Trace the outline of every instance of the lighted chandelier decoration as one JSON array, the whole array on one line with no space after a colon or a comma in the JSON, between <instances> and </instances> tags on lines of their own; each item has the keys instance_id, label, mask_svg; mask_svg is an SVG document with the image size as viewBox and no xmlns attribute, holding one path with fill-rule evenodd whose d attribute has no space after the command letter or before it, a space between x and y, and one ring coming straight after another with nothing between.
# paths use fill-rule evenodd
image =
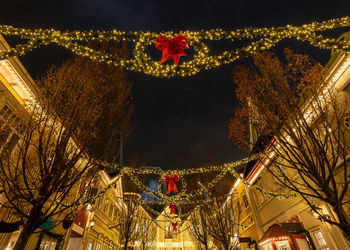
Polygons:
<instances>
[{"instance_id":1,"label":"lighted chandelier decoration","mask_svg":"<svg viewBox=\"0 0 350 250\"><path fill-rule=\"evenodd\" d=\"M349 52L349 46L346 42L324 37L316 33L328 30L350 26L350 16L321 22L316 22L299 26L287 25L283 27L271 28L246 28L230 31L226 31L219 29L196 31L165 32L161 34L154 32L126 32L114 30L109 32L105 31L92 31L84 32L80 31L62 32L52 29L31 29L15 28L11 26L3 25L0 26L0 33L4 35L17 36L28 41L0 53L0 60L9 58L15 56L22 56L36 48L53 44L66 48L78 55L90 58L90 59L114 65L122 69L143 73L157 77L171 77L178 76L183 77L196 74L203 70L207 70L218 67L248 56L260 51L267 50L283 39L292 38L309 43L312 45L321 49L332 49L336 51L340 51ZM133 52L133 58L129 59L121 58L111 54L98 51L91 48L84 44L91 40L103 41L136 42ZM183 50L181 53L170 55L164 57L164 44L159 44L161 42L172 40L180 36L185 40L184 49L187 49L187 45L194 49L197 53L192 60L176 65L179 56L184 56ZM221 55L209 55L209 48L205 45L203 41L212 40L226 40L234 41L241 39L252 39L252 42L247 46L224 51ZM154 46L158 37L158 48L163 52L163 57L161 61L173 58L175 63L174 65L164 65L156 60L151 59L151 57L144 52L147 46Z\"/></svg>"}]
</instances>

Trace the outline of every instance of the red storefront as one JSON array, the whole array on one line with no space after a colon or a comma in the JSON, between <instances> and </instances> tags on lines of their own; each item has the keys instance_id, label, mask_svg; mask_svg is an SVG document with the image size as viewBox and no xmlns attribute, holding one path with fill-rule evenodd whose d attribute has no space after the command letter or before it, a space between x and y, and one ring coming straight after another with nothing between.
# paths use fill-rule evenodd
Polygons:
<instances>
[{"instance_id":1,"label":"red storefront","mask_svg":"<svg viewBox=\"0 0 350 250\"><path fill-rule=\"evenodd\" d=\"M301 225L298 223L284 223L280 225L276 224L269 227L269 229L267 230L259 241L259 244L262 250L306 250L311 249L305 235L293 233L291 232L297 230L288 230L288 227L294 226L294 228L299 225L290 225L293 224L299 224L301 229Z\"/></svg>"}]
</instances>

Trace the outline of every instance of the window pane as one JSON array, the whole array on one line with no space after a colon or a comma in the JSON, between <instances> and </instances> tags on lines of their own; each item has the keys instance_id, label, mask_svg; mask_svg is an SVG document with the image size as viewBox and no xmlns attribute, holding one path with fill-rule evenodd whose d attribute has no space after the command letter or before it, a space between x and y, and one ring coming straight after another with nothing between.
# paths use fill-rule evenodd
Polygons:
<instances>
[{"instance_id":1,"label":"window pane","mask_svg":"<svg viewBox=\"0 0 350 250\"><path fill-rule=\"evenodd\" d=\"M88 250L92 250L92 242L89 242L88 246Z\"/></svg>"},{"instance_id":2,"label":"window pane","mask_svg":"<svg viewBox=\"0 0 350 250\"><path fill-rule=\"evenodd\" d=\"M275 242L276 246L278 250L290 250L290 246L288 241L278 241L280 242Z\"/></svg>"},{"instance_id":3,"label":"window pane","mask_svg":"<svg viewBox=\"0 0 350 250\"><path fill-rule=\"evenodd\" d=\"M326 244L326 242L321 232L320 231L313 234L315 238L318 245L319 246L325 246Z\"/></svg>"},{"instance_id":4,"label":"window pane","mask_svg":"<svg viewBox=\"0 0 350 250\"><path fill-rule=\"evenodd\" d=\"M242 196L244 203L245 207L248 207L249 205L248 200L246 195L245 194Z\"/></svg>"},{"instance_id":5,"label":"window pane","mask_svg":"<svg viewBox=\"0 0 350 250\"><path fill-rule=\"evenodd\" d=\"M238 199L236 203L237 205L238 214L241 214L241 208L239 200Z\"/></svg>"},{"instance_id":6,"label":"window pane","mask_svg":"<svg viewBox=\"0 0 350 250\"><path fill-rule=\"evenodd\" d=\"M115 207L114 212L114 217L113 215L114 219L113 217L114 221L117 220L117 207Z\"/></svg>"},{"instance_id":7,"label":"window pane","mask_svg":"<svg viewBox=\"0 0 350 250\"><path fill-rule=\"evenodd\" d=\"M3 118L7 119L12 112L8 107L7 105L3 105L5 106L0 110L0 114Z\"/></svg>"},{"instance_id":8,"label":"window pane","mask_svg":"<svg viewBox=\"0 0 350 250\"><path fill-rule=\"evenodd\" d=\"M99 197L98 202L98 208L100 208L102 206L103 202L103 200L104 194L103 194Z\"/></svg>"},{"instance_id":9,"label":"window pane","mask_svg":"<svg viewBox=\"0 0 350 250\"><path fill-rule=\"evenodd\" d=\"M96 248L96 250L101 250L101 244L99 243L97 243Z\"/></svg>"},{"instance_id":10,"label":"window pane","mask_svg":"<svg viewBox=\"0 0 350 250\"><path fill-rule=\"evenodd\" d=\"M6 142L11 132L11 130L6 124L2 129L1 127L0 134L0 147Z\"/></svg>"},{"instance_id":11,"label":"window pane","mask_svg":"<svg viewBox=\"0 0 350 250\"><path fill-rule=\"evenodd\" d=\"M113 206L111 202L109 210L109 215L108 215L110 219L112 219L113 211Z\"/></svg>"},{"instance_id":12,"label":"window pane","mask_svg":"<svg viewBox=\"0 0 350 250\"><path fill-rule=\"evenodd\" d=\"M109 200L107 199L105 199L104 212L106 214L107 214L109 205Z\"/></svg>"},{"instance_id":13,"label":"window pane","mask_svg":"<svg viewBox=\"0 0 350 250\"><path fill-rule=\"evenodd\" d=\"M19 137L15 134L13 134L9 142L6 146L6 149L9 154L11 153L17 143L19 139Z\"/></svg>"}]
</instances>

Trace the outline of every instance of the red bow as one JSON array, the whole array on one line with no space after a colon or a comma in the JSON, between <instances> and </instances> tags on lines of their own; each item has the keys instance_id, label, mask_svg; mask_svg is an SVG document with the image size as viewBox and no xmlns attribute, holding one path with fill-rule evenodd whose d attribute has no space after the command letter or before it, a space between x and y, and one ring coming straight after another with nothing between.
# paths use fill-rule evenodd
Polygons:
<instances>
[{"instance_id":1,"label":"red bow","mask_svg":"<svg viewBox=\"0 0 350 250\"><path fill-rule=\"evenodd\" d=\"M179 182L179 178L177 174L174 174L171 178L170 176L166 174L165 177L165 182L168 183L168 188L166 194L169 194L172 190L174 193L178 193L177 187L175 183L175 182Z\"/></svg>"},{"instance_id":2,"label":"red bow","mask_svg":"<svg viewBox=\"0 0 350 250\"><path fill-rule=\"evenodd\" d=\"M176 214L175 208L176 210L177 206L176 204L169 204L170 211L170 215L175 214Z\"/></svg>"},{"instance_id":3,"label":"red bow","mask_svg":"<svg viewBox=\"0 0 350 250\"><path fill-rule=\"evenodd\" d=\"M172 222L172 230L173 232L177 232L177 224L179 223L175 222Z\"/></svg>"},{"instance_id":4,"label":"red bow","mask_svg":"<svg viewBox=\"0 0 350 250\"><path fill-rule=\"evenodd\" d=\"M173 58L175 64L177 65L181 56L187 56L183 49L189 49L188 41L187 37L181 34L180 34L171 39L169 39L163 35L159 35L156 40L156 48L162 51L162 57L160 61L160 63L162 63L168 60Z\"/></svg>"}]
</instances>

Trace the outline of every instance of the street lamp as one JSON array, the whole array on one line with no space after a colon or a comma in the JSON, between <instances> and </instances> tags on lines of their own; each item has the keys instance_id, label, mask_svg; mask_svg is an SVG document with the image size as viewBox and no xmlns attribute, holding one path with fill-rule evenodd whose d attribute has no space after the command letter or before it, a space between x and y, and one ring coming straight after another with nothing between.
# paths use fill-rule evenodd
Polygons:
<instances>
[{"instance_id":1,"label":"street lamp","mask_svg":"<svg viewBox=\"0 0 350 250\"><path fill-rule=\"evenodd\" d=\"M90 226L91 228L94 227L95 223L95 221L93 220L90 221Z\"/></svg>"}]
</instances>

